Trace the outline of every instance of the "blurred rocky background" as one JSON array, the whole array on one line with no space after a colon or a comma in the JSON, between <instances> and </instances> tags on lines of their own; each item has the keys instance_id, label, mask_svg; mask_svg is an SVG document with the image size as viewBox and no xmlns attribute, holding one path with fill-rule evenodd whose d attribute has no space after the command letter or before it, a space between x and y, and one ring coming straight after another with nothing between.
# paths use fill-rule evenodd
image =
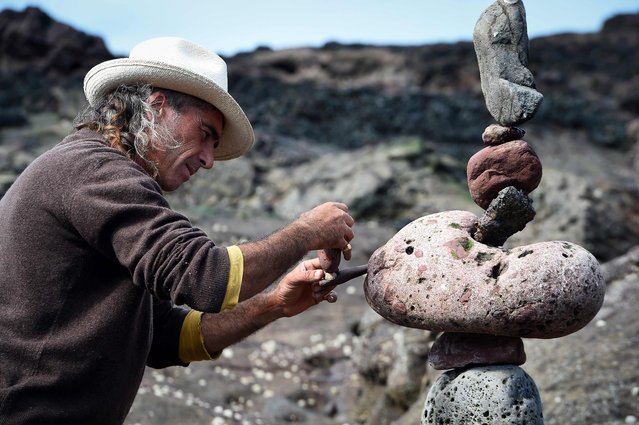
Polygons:
<instances>
[{"instance_id":1,"label":"blurred rocky background","mask_svg":"<svg viewBox=\"0 0 639 425\"><path fill-rule=\"evenodd\" d=\"M403 225L423 215L456 208L481 214L468 193L465 168L468 158L483 146L481 134L492 121L484 104L472 42L407 47L328 44L320 48L273 51L264 47L228 58L231 91L253 122L258 142L253 152L238 160L217 163L213 172L199 174L169 200L221 245L262 237L302 212L328 199L346 202L357 221L352 265L363 263ZM541 185L532 194L537 216L524 230L510 238L506 247L547 240L569 240L585 247L603 263L608 289L603 309L584 330L557 340L525 339L528 360L523 366L539 386L547 424L625 424L639 421L639 182L639 13L611 17L596 34L558 34L530 40L530 67L545 98L538 116L524 125L526 141L535 149L545 167ZM336 288L340 299L336 305L322 304L293 320L280 320L226 351L218 361L147 372L126 424L329 424L406 425L419 423L426 392L437 372L427 366L428 351L436 335L426 331L397 327L378 316L365 303L361 278ZM31 161L71 131L73 118L84 103L82 79L89 67L112 57L101 40L54 21L37 8L0 11L0 197Z\"/></svg>"}]
</instances>

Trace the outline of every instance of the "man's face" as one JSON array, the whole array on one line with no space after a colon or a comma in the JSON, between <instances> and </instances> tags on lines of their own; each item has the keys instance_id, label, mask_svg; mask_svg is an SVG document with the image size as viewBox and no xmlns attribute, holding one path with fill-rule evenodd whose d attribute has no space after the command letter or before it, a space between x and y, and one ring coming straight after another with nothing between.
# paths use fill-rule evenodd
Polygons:
<instances>
[{"instance_id":1,"label":"man's face","mask_svg":"<svg viewBox=\"0 0 639 425\"><path fill-rule=\"evenodd\" d=\"M158 119L158 126L164 126L170 136L181 145L176 148L152 148L148 153L147 158L156 164L158 174L156 179L164 191L170 192L175 190L185 182L201 168L209 169L213 167L214 161L214 150L217 145L223 129L223 116L216 108L210 106L205 109L190 107L179 113L170 107L164 108Z\"/></svg>"}]
</instances>

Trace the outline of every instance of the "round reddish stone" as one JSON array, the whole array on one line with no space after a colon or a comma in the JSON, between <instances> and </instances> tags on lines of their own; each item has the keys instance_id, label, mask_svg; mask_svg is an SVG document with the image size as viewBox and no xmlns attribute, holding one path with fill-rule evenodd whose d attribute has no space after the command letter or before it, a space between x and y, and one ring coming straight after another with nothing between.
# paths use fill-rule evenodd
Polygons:
<instances>
[{"instance_id":1,"label":"round reddish stone","mask_svg":"<svg viewBox=\"0 0 639 425\"><path fill-rule=\"evenodd\" d=\"M539 185L542 175L542 168L541 163L537 155L529 144L522 140L516 140L510 142L484 148L470 158L467 165L467 175L469 190L474 202L484 209L488 208L491 201L498 195L499 191L509 186L513 186L527 193L531 192Z\"/></svg>"}]
</instances>

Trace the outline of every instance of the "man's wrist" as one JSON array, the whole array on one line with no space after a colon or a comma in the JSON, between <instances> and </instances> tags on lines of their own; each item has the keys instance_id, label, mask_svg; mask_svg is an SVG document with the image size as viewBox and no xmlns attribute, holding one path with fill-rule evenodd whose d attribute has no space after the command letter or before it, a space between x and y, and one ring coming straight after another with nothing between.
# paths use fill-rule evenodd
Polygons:
<instances>
[{"instance_id":1,"label":"man's wrist","mask_svg":"<svg viewBox=\"0 0 639 425\"><path fill-rule=\"evenodd\" d=\"M272 322L281 318L286 317L284 306L281 302L277 294L277 289L256 296L261 298L259 303L261 307L260 312L256 317L262 326L265 326Z\"/></svg>"}]
</instances>

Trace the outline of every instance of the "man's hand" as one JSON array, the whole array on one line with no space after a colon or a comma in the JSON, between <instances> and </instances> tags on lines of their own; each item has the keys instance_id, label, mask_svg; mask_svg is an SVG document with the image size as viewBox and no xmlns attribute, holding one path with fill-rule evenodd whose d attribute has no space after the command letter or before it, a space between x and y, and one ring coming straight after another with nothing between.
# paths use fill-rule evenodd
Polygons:
<instances>
[{"instance_id":1,"label":"man's hand","mask_svg":"<svg viewBox=\"0 0 639 425\"><path fill-rule=\"evenodd\" d=\"M336 202L327 202L304 213L296 220L278 231L261 240L240 245L244 260L244 269L242 285L240 293L240 300L245 300L259 293L272 283L310 251L324 249L339 249L348 261L351 257L351 248L349 243L354 237L353 228L354 220L348 213L348 207L344 204Z\"/></svg>"},{"instance_id":2,"label":"man's hand","mask_svg":"<svg viewBox=\"0 0 639 425\"><path fill-rule=\"evenodd\" d=\"M218 353L225 348L236 343L272 322L282 317L292 317L325 300L332 303L337 300L337 296L332 290L334 286L319 287L319 282L324 276L324 272L319 267L319 259L315 259L303 261L290 272L282 278L273 291L266 293L261 293L245 301L239 303L234 309L215 314L205 313L201 320L201 331L205 346L208 352L212 354Z\"/></svg>"},{"instance_id":3,"label":"man's hand","mask_svg":"<svg viewBox=\"0 0 639 425\"><path fill-rule=\"evenodd\" d=\"M324 272L320 266L320 262L318 258L313 258L315 259L303 261L284 277L270 295L274 298L274 301L281 309L283 316L288 317L294 316L302 312L324 300L332 303L337 300L337 295L332 290L335 286L326 286L322 287L318 284L324 277Z\"/></svg>"},{"instance_id":4,"label":"man's hand","mask_svg":"<svg viewBox=\"0 0 639 425\"><path fill-rule=\"evenodd\" d=\"M348 213L348 208L345 204L336 202L327 202L316 207L311 210L304 213L299 217L298 221L308 229L309 243L309 250L336 248L344 252L348 252L348 261L350 258L349 243L353 238L354 234L352 228L354 220Z\"/></svg>"}]
</instances>

